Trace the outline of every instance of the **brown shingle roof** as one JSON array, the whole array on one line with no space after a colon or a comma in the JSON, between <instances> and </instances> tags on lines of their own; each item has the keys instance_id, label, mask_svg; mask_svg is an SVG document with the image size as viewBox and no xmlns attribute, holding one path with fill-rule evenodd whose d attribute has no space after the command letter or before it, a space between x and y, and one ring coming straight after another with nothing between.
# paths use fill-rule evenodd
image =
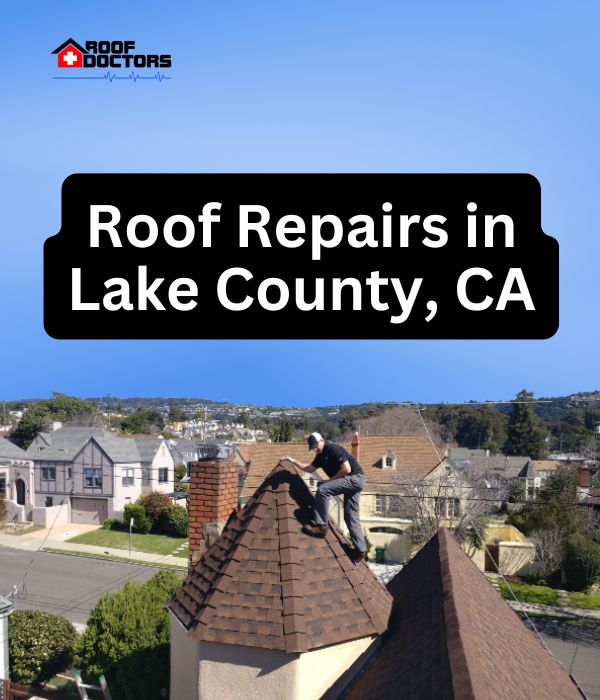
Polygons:
<instances>
[{"instance_id":1,"label":"brown shingle roof","mask_svg":"<svg viewBox=\"0 0 600 700\"><path fill-rule=\"evenodd\" d=\"M581 700L581 695L567 674L498 594L464 553L448 531L442 529L388 585L395 599L389 629L382 639L382 649L348 693L347 700L383 700L389 698L435 698L439 700L530 700L534 698L552 698L556 700Z\"/></svg>"},{"instance_id":2,"label":"brown shingle roof","mask_svg":"<svg viewBox=\"0 0 600 700\"><path fill-rule=\"evenodd\" d=\"M359 460L367 479L367 492L370 484L391 484L421 479L439 463L440 459L426 436L412 435L397 435L393 436L361 436ZM305 463L311 462L315 454L308 451L306 444L302 443L259 443L245 446L244 456L251 461L241 497L249 496L256 489L271 470L273 465L284 455L289 455ZM396 469L382 469L382 457L388 452L392 452L396 459ZM343 441L342 445L351 453L351 444Z\"/></svg>"},{"instance_id":3,"label":"brown shingle roof","mask_svg":"<svg viewBox=\"0 0 600 700\"><path fill-rule=\"evenodd\" d=\"M194 569L169 605L172 612L189 631L193 639L294 652L299 652L381 633L386 629L391 605L391 596L363 561L354 565L348 555L348 546L342 533L331 523L325 539L313 538L301 533L301 526L311 518L313 498L296 469L288 462L282 462L265 480L246 506L230 519L220 537Z\"/></svg>"}]
</instances>

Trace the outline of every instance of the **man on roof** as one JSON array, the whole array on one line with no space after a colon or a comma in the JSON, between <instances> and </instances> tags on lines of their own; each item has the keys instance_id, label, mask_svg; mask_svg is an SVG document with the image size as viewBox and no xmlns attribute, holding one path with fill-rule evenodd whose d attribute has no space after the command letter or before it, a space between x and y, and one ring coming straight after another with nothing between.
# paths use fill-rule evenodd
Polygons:
<instances>
[{"instance_id":1,"label":"man on roof","mask_svg":"<svg viewBox=\"0 0 600 700\"><path fill-rule=\"evenodd\" d=\"M355 546L352 556L353 560L367 559L367 550L359 515L359 498L366 481L365 474L356 459L340 445L325 441L321 434L314 432L307 437L308 449L316 453L314 460L309 464L300 462L288 455L288 460L308 473L312 473L320 467L330 479L318 485L314 503L314 520L302 527L303 532L314 537L324 537L327 531L329 500L331 496L344 495L344 519Z\"/></svg>"}]
</instances>

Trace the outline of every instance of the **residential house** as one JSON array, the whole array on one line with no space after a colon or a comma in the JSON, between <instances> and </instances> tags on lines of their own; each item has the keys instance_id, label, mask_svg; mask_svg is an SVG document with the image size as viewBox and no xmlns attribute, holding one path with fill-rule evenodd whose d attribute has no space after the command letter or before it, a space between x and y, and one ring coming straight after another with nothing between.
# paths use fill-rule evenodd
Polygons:
<instances>
[{"instance_id":1,"label":"residential house","mask_svg":"<svg viewBox=\"0 0 600 700\"><path fill-rule=\"evenodd\" d=\"M62 427L52 432L38 434L27 450L27 457L34 463L34 505L38 508L52 508L56 506L67 506L67 519L77 523L101 524L104 519L121 517L126 504L133 502L141 495L150 491L171 492L174 481L174 460L164 440L145 437L117 437L103 428L89 427Z\"/></svg>"},{"instance_id":2,"label":"residential house","mask_svg":"<svg viewBox=\"0 0 600 700\"><path fill-rule=\"evenodd\" d=\"M243 509L232 511L219 537L205 550L168 606L171 613L171 700L221 700L285 698L292 700L363 700L429 698L440 700L529 700L534 697L573 700L581 697L575 683L512 611L454 541L448 530L442 529L385 588L364 562L353 563L343 533L332 523L324 538L312 538L302 533L302 524L310 520L313 499L300 471L285 460L268 473ZM191 471L190 520L207 534L211 524L206 518L222 519L228 506L234 505L237 468L233 464L200 463ZM215 489L223 510L215 514ZM198 543L190 537L190 551Z\"/></svg>"},{"instance_id":3,"label":"residential house","mask_svg":"<svg viewBox=\"0 0 600 700\"><path fill-rule=\"evenodd\" d=\"M6 498L7 514L7 520L21 521L29 518L34 504L32 496L33 492L33 463L29 460L25 451L6 438L0 438L0 497Z\"/></svg>"}]
</instances>

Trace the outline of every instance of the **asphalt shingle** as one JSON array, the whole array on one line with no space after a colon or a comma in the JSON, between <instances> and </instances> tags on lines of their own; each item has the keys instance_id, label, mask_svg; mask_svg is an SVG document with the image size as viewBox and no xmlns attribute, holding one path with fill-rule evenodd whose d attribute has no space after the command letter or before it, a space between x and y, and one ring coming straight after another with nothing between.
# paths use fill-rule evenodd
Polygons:
<instances>
[{"instance_id":1,"label":"asphalt shingle","mask_svg":"<svg viewBox=\"0 0 600 700\"><path fill-rule=\"evenodd\" d=\"M325 539L313 538L302 533L301 528L312 516L313 498L296 468L286 461L282 463L268 475L246 506L230 519L220 537L193 570L170 604L170 609L195 639L294 652L300 652L381 633L386 629L391 605L391 596L363 562L355 564L349 558L349 547L342 533L331 522Z\"/></svg>"}]
</instances>

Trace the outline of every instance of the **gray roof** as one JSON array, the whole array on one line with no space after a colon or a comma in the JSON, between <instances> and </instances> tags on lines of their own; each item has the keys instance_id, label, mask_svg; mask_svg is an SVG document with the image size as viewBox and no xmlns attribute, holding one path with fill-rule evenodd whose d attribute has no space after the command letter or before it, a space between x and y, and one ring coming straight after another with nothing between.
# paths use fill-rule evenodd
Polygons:
<instances>
[{"instance_id":1,"label":"gray roof","mask_svg":"<svg viewBox=\"0 0 600 700\"><path fill-rule=\"evenodd\" d=\"M121 463L138 462L142 461L134 438L118 438L112 437L94 437L94 440L114 463Z\"/></svg>"},{"instance_id":2,"label":"gray roof","mask_svg":"<svg viewBox=\"0 0 600 700\"><path fill-rule=\"evenodd\" d=\"M458 470L462 472L470 479L477 479L487 474L492 473L499 474L508 479L516 478L525 465L529 462L529 456L523 456L491 455L489 457L477 455L472 455L465 459L453 458L452 460Z\"/></svg>"},{"instance_id":3,"label":"gray roof","mask_svg":"<svg viewBox=\"0 0 600 700\"><path fill-rule=\"evenodd\" d=\"M176 464L185 463L197 459L198 453L198 448L195 446L200 442L196 440L180 439L167 440L167 445L171 453Z\"/></svg>"},{"instance_id":4,"label":"gray roof","mask_svg":"<svg viewBox=\"0 0 600 700\"><path fill-rule=\"evenodd\" d=\"M114 463L142 462L135 438L124 438L116 437L105 428L92 426L90 427L64 427L52 432L41 433L40 436L50 445L40 450L32 443L28 449L26 456L35 461L47 460L68 462L73 460L87 442L92 438ZM161 442L160 440L147 442Z\"/></svg>"},{"instance_id":5,"label":"gray roof","mask_svg":"<svg viewBox=\"0 0 600 700\"><path fill-rule=\"evenodd\" d=\"M165 442L163 438L152 438L136 437L131 439L135 442L140 458L141 462L151 462L159 449L163 442Z\"/></svg>"},{"instance_id":6,"label":"gray roof","mask_svg":"<svg viewBox=\"0 0 600 700\"><path fill-rule=\"evenodd\" d=\"M0 438L0 459L27 459L27 455L26 452L6 438Z\"/></svg>"},{"instance_id":7,"label":"gray roof","mask_svg":"<svg viewBox=\"0 0 600 700\"><path fill-rule=\"evenodd\" d=\"M33 460L45 460L70 461L79 451L84 444L88 441L91 436L106 436L111 434L106 429L101 427L90 426L88 427L64 427L52 432L46 432L40 433L40 436L49 446L40 451L36 445L32 443L29 447L26 453L29 458Z\"/></svg>"},{"instance_id":8,"label":"gray roof","mask_svg":"<svg viewBox=\"0 0 600 700\"><path fill-rule=\"evenodd\" d=\"M533 464L530 459L521 470L518 475L519 478L536 478L536 472L534 468Z\"/></svg>"}]
</instances>

